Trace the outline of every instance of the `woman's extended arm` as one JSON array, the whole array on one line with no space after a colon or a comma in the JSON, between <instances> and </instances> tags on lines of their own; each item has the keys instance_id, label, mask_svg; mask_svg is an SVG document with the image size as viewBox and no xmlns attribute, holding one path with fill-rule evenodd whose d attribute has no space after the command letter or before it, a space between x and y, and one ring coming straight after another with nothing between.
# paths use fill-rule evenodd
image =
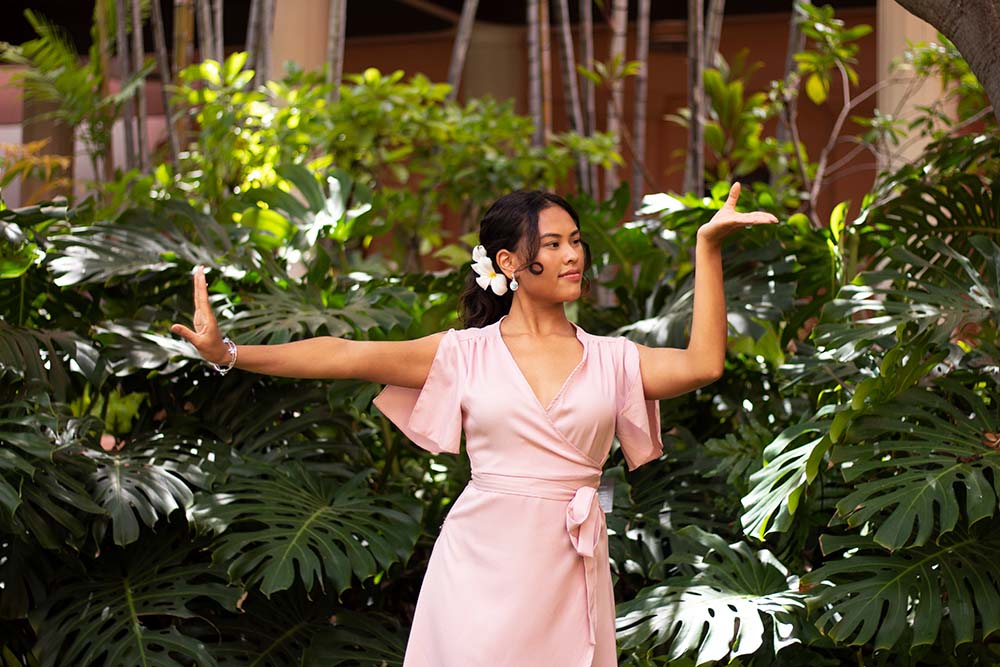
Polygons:
<instances>
[{"instance_id":1,"label":"woman's extended arm","mask_svg":"<svg viewBox=\"0 0 1000 667\"><path fill-rule=\"evenodd\" d=\"M713 382L722 375L727 345L728 328L723 279L721 248L723 238L735 230L752 225L777 222L777 218L766 212L739 213L734 209L740 193L740 183L734 183L724 206L697 233L693 315L690 339L687 348L655 348L639 345L641 372L645 397L650 400L668 398L682 394Z\"/></svg>"},{"instance_id":2,"label":"woman's extended arm","mask_svg":"<svg viewBox=\"0 0 1000 667\"><path fill-rule=\"evenodd\" d=\"M413 388L422 388L444 332L440 332L416 339L405 341L360 341L324 336L289 343L268 345L238 345L236 368L263 374L296 378L329 379L358 379ZM206 360L222 365L229 364L230 354L223 342L217 322L208 300L207 285L202 267L197 268L194 278L194 330L180 324L171 325L171 331L189 341Z\"/></svg>"}]
</instances>

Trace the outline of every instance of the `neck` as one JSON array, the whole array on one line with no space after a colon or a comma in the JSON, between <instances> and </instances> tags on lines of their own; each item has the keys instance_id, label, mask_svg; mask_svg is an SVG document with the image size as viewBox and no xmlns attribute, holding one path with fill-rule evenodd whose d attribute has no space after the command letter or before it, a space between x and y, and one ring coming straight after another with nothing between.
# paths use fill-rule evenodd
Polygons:
<instances>
[{"instance_id":1,"label":"neck","mask_svg":"<svg viewBox=\"0 0 1000 667\"><path fill-rule=\"evenodd\" d=\"M562 302L544 305L525 305L520 298L515 298L511 310L502 323L503 333L513 335L526 335L534 337L553 335L575 335L575 331L573 326L566 317Z\"/></svg>"}]
</instances>

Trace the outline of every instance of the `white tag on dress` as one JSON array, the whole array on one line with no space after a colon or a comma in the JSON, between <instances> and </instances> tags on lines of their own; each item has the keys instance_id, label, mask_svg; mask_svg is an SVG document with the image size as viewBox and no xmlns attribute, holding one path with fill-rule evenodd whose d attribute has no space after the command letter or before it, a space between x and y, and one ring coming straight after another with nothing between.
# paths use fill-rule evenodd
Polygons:
<instances>
[{"instance_id":1,"label":"white tag on dress","mask_svg":"<svg viewBox=\"0 0 1000 667\"><path fill-rule=\"evenodd\" d=\"M605 513L612 512L614 491L614 477L602 476L598 491L598 496L599 504Z\"/></svg>"}]
</instances>

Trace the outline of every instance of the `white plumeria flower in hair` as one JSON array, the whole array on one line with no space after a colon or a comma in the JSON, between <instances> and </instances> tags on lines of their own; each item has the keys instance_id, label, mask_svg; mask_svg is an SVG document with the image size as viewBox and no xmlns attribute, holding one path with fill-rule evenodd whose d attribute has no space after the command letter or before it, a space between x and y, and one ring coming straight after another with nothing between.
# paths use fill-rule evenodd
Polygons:
<instances>
[{"instance_id":1,"label":"white plumeria flower in hair","mask_svg":"<svg viewBox=\"0 0 1000 667\"><path fill-rule=\"evenodd\" d=\"M491 287L495 294L501 296L507 292L507 278L501 273L496 272L492 262L486 253L485 249L482 245L478 245L473 250L473 257L474 261L472 267L477 275L476 282L484 290Z\"/></svg>"}]
</instances>

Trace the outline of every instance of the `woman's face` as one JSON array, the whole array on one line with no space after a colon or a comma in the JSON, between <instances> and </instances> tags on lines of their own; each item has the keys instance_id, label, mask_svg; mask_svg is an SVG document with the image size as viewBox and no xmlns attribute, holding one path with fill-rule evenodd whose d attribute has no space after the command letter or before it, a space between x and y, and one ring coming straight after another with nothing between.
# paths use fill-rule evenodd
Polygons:
<instances>
[{"instance_id":1,"label":"woman's face","mask_svg":"<svg viewBox=\"0 0 1000 667\"><path fill-rule=\"evenodd\" d=\"M535 259L545 270L538 276L527 270L528 258L514 255L504 250L498 252L500 265L508 276L515 272L519 285L518 292L530 297L545 301L564 302L578 299L582 291L582 275L585 258L580 232L572 218L561 206L553 205L542 210L539 214L538 224L539 236L539 250Z\"/></svg>"}]
</instances>

